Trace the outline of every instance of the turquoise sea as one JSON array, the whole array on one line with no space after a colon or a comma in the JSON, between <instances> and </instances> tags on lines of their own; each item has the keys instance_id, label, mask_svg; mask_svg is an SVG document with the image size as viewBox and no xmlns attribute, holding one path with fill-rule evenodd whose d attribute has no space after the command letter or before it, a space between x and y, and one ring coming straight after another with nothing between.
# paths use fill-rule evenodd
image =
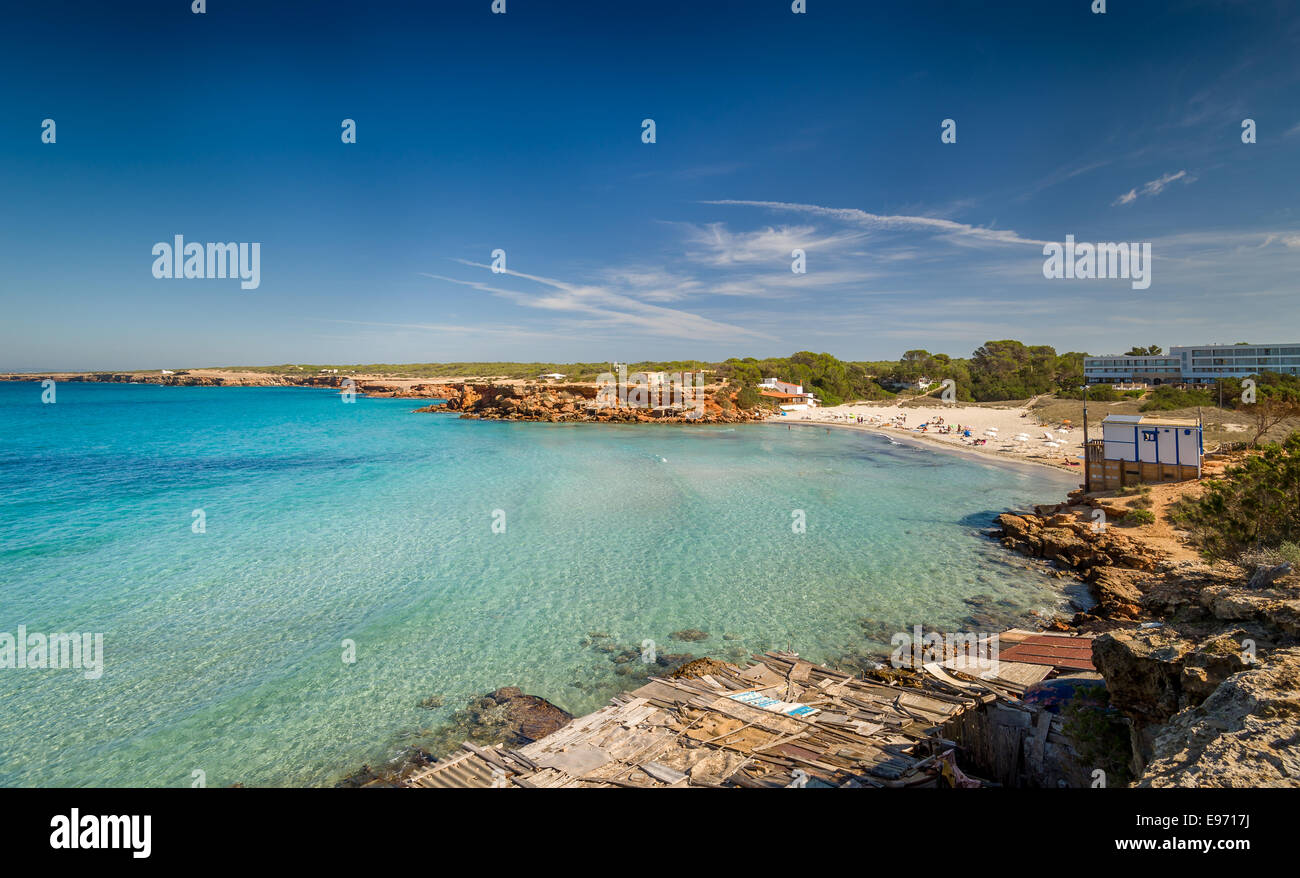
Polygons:
<instances>
[{"instance_id":1,"label":"turquoise sea","mask_svg":"<svg viewBox=\"0 0 1300 878\"><path fill-rule=\"evenodd\" d=\"M325 390L60 384L55 404L43 404L38 384L0 383L0 631L103 633L105 670L97 681L69 669L0 669L0 785L190 785L193 771L204 771L208 786L330 784L349 769L382 760L480 693L512 684L577 713L596 708L628 682L601 642L629 648L653 639L659 653L734 656L787 645L820 662L867 647L863 618L897 631L919 624L965 631L974 594L1011 614L1063 606L1057 583L1028 570L980 534L997 512L1059 497L1077 481L1069 474L1015 469L850 431L776 425L725 427L566 425L464 421L448 415L412 414L414 400L360 399L349 405ZM680 642L670 634L691 628L709 632L706 641ZM806 533L792 532L794 511L803 510ZM202 509L207 532L193 533L194 511ZM356 662L344 663L344 640L355 642ZM436 710L420 706L428 695L442 699Z\"/></svg>"}]
</instances>

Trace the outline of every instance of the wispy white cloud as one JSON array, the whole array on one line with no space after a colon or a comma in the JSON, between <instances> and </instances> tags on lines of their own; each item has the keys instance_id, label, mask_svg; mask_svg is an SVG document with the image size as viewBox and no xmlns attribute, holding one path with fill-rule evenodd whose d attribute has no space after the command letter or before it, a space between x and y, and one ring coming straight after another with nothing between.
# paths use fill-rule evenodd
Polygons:
<instances>
[{"instance_id":1,"label":"wispy white cloud","mask_svg":"<svg viewBox=\"0 0 1300 878\"><path fill-rule=\"evenodd\" d=\"M585 317L587 326L622 327L650 335L697 340L772 339L765 334L708 318L700 314L656 304L643 285L640 290L616 289L607 284L577 284L543 276L508 270L494 274L499 277L526 281L545 288L546 292L527 292L497 284L421 272L422 276L483 291L506 299L525 307ZM456 259L461 265L491 271L491 266L463 259ZM641 281L653 280L642 275Z\"/></svg>"},{"instance_id":2,"label":"wispy white cloud","mask_svg":"<svg viewBox=\"0 0 1300 878\"><path fill-rule=\"evenodd\" d=\"M881 215L853 208L835 208L809 204L750 200L711 200L700 203L725 206L745 206L835 219L869 229L892 230L906 230L927 232L954 240L963 239L984 243L1042 246L1050 242L1024 237L1011 230L1003 230L971 225L937 217L910 215Z\"/></svg>"},{"instance_id":3,"label":"wispy white cloud","mask_svg":"<svg viewBox=\"0 0 1300 878\"><path fill-rule=\"evenodd\" d=\"M1112 202L1112 206L1116 206L1129 204L1144 196L1151 197L1158 195L1166 189L1170 183L1181 180L1187 184L1194 182L1196 178L1188 175L1186 170L1165 174L1142 185L1140 189L1136 187L1121 195Z\"/></svg>"},{"instance_id":4,"label":"wispy white cloud","mask_svg":"<svg viewBox=\"0 0 1300 878\"><path fill-rule=\"evenodd\" d=\"M819 233L814 226L793 226L769 227L747 232L733 232L722 223L712 223L705 226L687 225L688 259L718 267L757 264L788 263L794 250L816 251L823 254L840 251L866 237L866 232Z\"/></svg>"},{"instance_id":5,"label":"wispy white cloud","mask_svg":"<svg viewBox=\"0 0 1300 878\"><path fill-rule=\"evenodd\" d=\"M668 338L693 347L701 342L720 342L742 355L773 343L795 349L823 342L835 351L868 344L920 346L962 354L987 338L1018 337L1056 344L1062 351L1109 347L1114 330L1132 331L1123 317L1108 322L1109 331L1080 332L1096 305L1128 303L1132 294L1126 281L1097 281L1080 297L1079 289L1043 280L1041 242L1021 233L923 215L924 205L895 215L780 201L715 201L707 204L791 213L798 219L788 223L751 223L659 221L656 225L671 230L657 255L638 250L635 263L584 266L578 282L512 270L496 275L482 262L453 260L475 273L426 274L438 281L477 290L546 315L537 325L585 342L622 350L644 338L660 349ZM1151 238L1158 267L1148 303L1198 303L1194 319L1179 318L1178 337L1198 337L1247 310L1272 311L1292 293L1277 282L1300 249L1300 231L1277 226L1256 230L1204 229ZM1134 198L1149 197L1190 178L1187 170L1165 174L1134 190ZM790 272L791 250L807 250L807 274ZM533 328L534 321L502 308L500 327L518 323ZM1215 293L1226 288L1251 298L1248 306Z\"/></svg>"}]
</instances>

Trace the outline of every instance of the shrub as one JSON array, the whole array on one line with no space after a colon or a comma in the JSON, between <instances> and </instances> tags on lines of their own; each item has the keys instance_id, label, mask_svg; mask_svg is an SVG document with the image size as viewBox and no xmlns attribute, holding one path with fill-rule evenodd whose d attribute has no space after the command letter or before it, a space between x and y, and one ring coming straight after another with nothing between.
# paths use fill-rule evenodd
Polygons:
<instances>
[{"instance_id":1,"label":"shrub","mask_svg":"<svg viewBox=\"0 0 1300 878\"><path fill-rule=\"evenodd\" d=\"M1152 524L1155 522L1155 516L1153 512L1148 509L1142 508L1132 508L1122 517L1121 522L1124 526L1133 527Z\"/></svg>"},{"instance_id":2,"label":"shrub","mask_svg":"<svg viewBox=\"0 0 1300 878\"><path fill-rule=\"evenodd\" d=\"M1174 521L1187 529L1204 555L1212 560L1235 558L1245 551L1256 548L1281 550L1287 544L1294 546L1300 530L1300 432L1295 432L1282 444L1267 444L1261 453L1250 455L1243 464L1229 469L1222 479L1209 482L1200 498L1183 502L1170 511Z\"/></svg>"},{"instance_id":3,"label":"shrub","mask_svg":"<svg viewBox=\"0 0 1300 878\"><path fill-rule=\"evenodd\" d=\"M751 409L756 407L762 402L762 398L754 386L743 386L736 392L736 405L742 409Z\"/></svg>"},{"instance_id":4,"label":"shrub","mask_svg":"<svg viewBox=\"0 0 1300 878\"><path fill-rule=\"evenodd\" d=\"M1285 542L1276 548L1265 548L1259 547L1247 549L1237 556L1236 563L1245 568L1253 568L1261 566L1271 567L1288 562L1296 567L1300 567L1300 544L1293 542Z\"/></svg>"},{"instance_id":5,"label":"shrub","mask_svg":"<svg viewBox=\"0 0 1300 878\"><path fill-rule=\"evenodd\" d=\"M1165 385L1157 387L1151 392L1150 396L1140 407L1140 411L1164 411L1191 408L1200 406L1209 407L1213 405L1214 401L1210 391L1199 389L1185 390Z\"/></svg>"},{"instance_id":6,"label":"shrub","mask_svg":"<svg viewBox=\"0 0 1300 878\"><path fill-rule=\"evenodd\" d=\"M1282 543L1275 551L1281 562L1289 562L1300 569L1300 543L1288 541Z\"/></svg>"}]
</instances>

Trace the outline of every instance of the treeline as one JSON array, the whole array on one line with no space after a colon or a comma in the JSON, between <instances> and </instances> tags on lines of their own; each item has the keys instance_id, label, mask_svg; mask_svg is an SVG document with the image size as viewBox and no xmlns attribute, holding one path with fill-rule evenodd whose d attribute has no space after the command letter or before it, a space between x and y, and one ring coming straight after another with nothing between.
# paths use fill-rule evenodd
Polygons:
<instances>
[{"instance_id":1,"label":"treeline","mask_svg":"<svg viewBox=\"0 0 1300 878\"><path fill-rule=\"evenodd\" d=\"M862 364L844 362L827 353L804 352L796 353L787 358L745 359L730 359L718 365L717 374L739 389L752 388L765 378L774 377L787 382L800 385L817 396L824 405L837 405L847 401L883 399L891 395L878 385Z\"/></svg>"},{"instance_id":2,"label":"treeline","mask_svg":"<svg viewBox=\"0 0 1300 878\"><path fill-rule=\"evenodd\" d=\"M957 401L1001 401L1026 398L1045 393L1077 393L1083 381L1083 352L1058 353L1050 346L1029 346L1014 340L988 341L965 359L918 349L905 352L898 361L868 362L845 362L827 353L799 352L787 358L729 359L717 367L718 375L738 389L752 387L768 376L805 386L827 406L851 401L888 399L902 392L941 394L945 379L952 380ZM926 387L918 387L924 378Z\"/></svg>"},{"instance_id":3,"label":"treeline","mask_svg":"<svg viewBox=\"0 0 1300 878\"><path fill-rule=\"evenodd\" d=\"M231 371L292 375L310 375L325 370L338 370L340 374L352 373L407 378L468 378L472 377L521 379L536 378L543 374L558 373L573 381L595 381L600 374L611 372L612 362L560 363L536 362L462 362L395 364L284 364L276 366L241 367L219 367ZM653 372L707 371L716 369L717 364L696 360L684 361L645 361L626 364L628 373Z\"/></svg>"},{"instance_id":4,"label":"treeline","mask_svg":"<svg viewBox=\"0 0 1300 878\"><path fill-rule=\"evenodd\" d=\"M997 340L984 343L966 359L953 358L945 354L916 350L906 351L896 365L878 375L876 380L884 387L914 386L921 377L940 383L945 379L953 380L957 400L979 402L1024 399L1047 393L1079 395L1078 387L1083 384L1083 361L1085 354L1081 352L1058 354L1053 347L1045 345L1027 345L1017 340ZM929 391L938 394L940 389Z\"/></svg>"},{"instance_id":5,"label":"treeline","mask_svg":"<svg viewBox=\"0 0 1300 878\"><path fill-rule=\"evenodd\" d=\"M755 386L768 377L802 385L826 405L888 399L900 394L941 394L944 380L952 380L957 401L986 402L1021 400L1042 394L1078 399L1084 382L1082 352L1059 353L1049 345L1029 345L1010 339L987 341L965 359L919 349L906 351L897 361L843 361L827 353L802 351L787 357L729 359L721 363L698 360L628 362L628 372L704 372L727 385L726 395L740 394L736 403L748 408L762 401ZM568 363L459 362L414 364L290 365L263 367L231 367L239 370L283 374L313 374L322 369L400 377L478 377L535 378L545 373L562 373L571 381L592 381L612 368L610 362ZM1255 378L1255 394L1267 404L1262 407L1241 401L1247 387L1237 378L1222 379L1224 408L1244 409L1254 416L1300 411L1300 378L1265 371ZM1145 396L1142 411L1211 407L1218 403L1218 390L1182 389L1161 385ZM1103 403L1142 393L1120 391L1100 383L1089 388L1090 399ZM1156 345L1134 351L1159 352Z\"/></svg>"}]
</instances>

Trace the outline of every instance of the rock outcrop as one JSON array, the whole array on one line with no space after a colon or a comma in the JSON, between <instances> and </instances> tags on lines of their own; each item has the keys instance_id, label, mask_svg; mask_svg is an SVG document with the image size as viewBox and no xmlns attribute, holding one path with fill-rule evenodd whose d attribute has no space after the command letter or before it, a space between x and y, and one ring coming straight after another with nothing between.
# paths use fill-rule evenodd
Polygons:
<instances>
[{"instance_id":1,"label":"rock outcrop","mask_svg":"<svg viewBox=\"0 0 1300 878\"><path fill-rule=\"evenodd\" d=\"M1274 651L1265 665L1237 673L1223 680L1201 704L1179 713L1153 735L1152 758L1136 785L1142 787L1300 787L1300 647Z\"/></svg>"},{"instance_id":2,"label":"rock outcrop","mask_svg":"<svg viewBox=\"0 0 1300 878\"><path fill-rule=\"evenodd\" d=\"M468 708L475 721L489 731L492 737L512 746L521 746L544 737L561 728L573 719L572 715L541 697L525 694L517 687L503 687L473 703Z\"/></svg>"},{"instance_id":3,"label":"rock outcrop","mask_svg":"<svg viewBox=\"0 0 1300 878\"><path fill-rule=\"evenodd\" d=\"M598 401L598 386L577 384L511 385L465 383L440 387L436 396L446 401L416 409L417 412L458 412L463 418L480 419L555 422L605 422L624 423L659 422L704 424L737 423L761 420L770 413L764 409L743 410L733 406L725 410L714 397L706 397L702 414L690 407L668 405L645 408L622 404L608 405Z\"/></svg>"},{"instance_id":4,"label":"rock outcrop","mask_svg":"<svg viewBox=\"0 0 1300 878\"><path fill-rule=\"evenodd\" d=\"M1226 678L1249 667L1245 641L1249 639L1244 631L1226 632L1216 637L1196 643L1162 627L1108 632L1097 637L1093 645L1093 660L1099 672L1105 677L1112 704L1130 717L1139 728L1162 723L1183 709L1200 703Z\"/></svg>"},{"instance_id":5,"label":"rock outcrop","mask_svg":"<svg viewBox=\"0 0 1300 878\"><path fill-rule=\"evenodd\" d=\"M402 778L457 750L461 742L468 741L487 747L503 744L513 747L522 746L557 731L574 719L571 714L541 697L525 694L517 687L502 687L491 693L469 699L465 708L455 711L447 723L435 730L421 730L418 746L404 745L395 757L380 768L365 766L341 779L336 787L399 786ZM420 706L432 707L439 699L425 699Z\"/></svg>"},{"instance_id":6,"label":"rock outcrop","mask_svg":"<svg viewBox=\"0 0 1300 878\"><path fill-rule=\"evenodd\" d=\"M1236 730L1254 742L1257 729L1277 724L1276 734L1294 746L1299 716L1300 649L1293 646L1274 650L1254 637L1269 636L1238 628L1195 639L1163 627L1109 632L1094 640L1093 661L1106 681L1111 703L1131 720L1134 777L1163 779L1152 785L1193 785L1183 770L1199 759L1198 752L1205 749L1213 732ZM1225 754L1245 744L1226 744L1218 751L1224 763L1210 771L1221 776L1222 785L1237 785ZM1291 772L1292 783L1300 783L1300 777Z\"/></svg>"},{"instance_id":7,"label":"rock outcrop","mask_svg":"<svg viewBox=\"0 0 1300 878\"><path fill-rule=\"evenodd\" d=\"M1110 527L1097 527L1087 508L1063 507L1063 512L1052 506L1044 510L1045 514L1018 515L1005 512L996 518L1003 546L1024 555L1053 563L1063 569L1072 571L1089 584L1096 606L1088 612L1077 614L1072 624L1094 631L1129 623L1149 616L1141 605L1142 589L1139 585L1166 567L1166 559L1137 540Z\"/></svg>"}]
</instances>

